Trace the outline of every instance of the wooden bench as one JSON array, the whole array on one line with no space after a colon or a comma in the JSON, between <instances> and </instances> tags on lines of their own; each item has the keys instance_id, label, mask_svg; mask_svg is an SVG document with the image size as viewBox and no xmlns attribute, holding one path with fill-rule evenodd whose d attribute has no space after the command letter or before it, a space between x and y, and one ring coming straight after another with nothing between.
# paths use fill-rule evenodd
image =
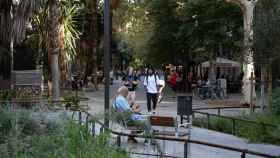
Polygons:
<instances>
[{"instance_id":1,"label":"wooden bench","mask_svg":"<svg viewBox=\"0 0 280 158\"><path fill-rule=\"evenodd\" d=\"M176 118L168 116L156 116L152 115L151 117L150 115L150 123L151 127L155 126L159 127L163 127L163 131L155 130L152 132L156 135L169 136L176 136L180 137L187 136L188 134L188 132L185 132L179 131L180 126L178 125L177 120ZM174 131L165 131L165 128L168 127L174 128Z\"/></svg>"}]
</instances>

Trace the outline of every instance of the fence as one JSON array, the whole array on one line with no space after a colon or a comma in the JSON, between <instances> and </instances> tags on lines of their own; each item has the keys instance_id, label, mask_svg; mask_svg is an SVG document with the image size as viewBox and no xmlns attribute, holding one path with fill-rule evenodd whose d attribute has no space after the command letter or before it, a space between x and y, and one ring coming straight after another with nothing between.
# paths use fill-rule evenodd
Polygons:
<instances>
[{"instance_id":1,"label":"fence","mask_svg":"<svg viewBox=\"0 0 280 158\"><path fill-rule=\"evenodd\" d=\"M164 136L156 136L158 135L152 136L147 136L136 134L131 134L120 132L115 131L109 128L106 128L103 123L97 120L90 122L92 127L96 127L94 124L96 123L100 125L101 125L101 127L100 131L103 131L104 129L107 131L108 131L114 135L117 135L117 144L120 148L121 144L121 137L129 137L131 136L137 138L144 138L160 140L167 141L180 142L184 143L184 158L188 158L188 146L191 144L196 144L210 147L222 149L232 151L241 153L240 157L242 158L246 158L246 155L251 155L264 157L269 158L277 158L277 156L267 154L254 151L246 149L239 148L222 145L218 144L201 141L189 139L187 138L170 137ZM177 156L163 155L152 155L148 154L151 156L171 157L175 157ZM83 112L86 114L86 118L93 117L90 113L86 112ZM145 153L136 153L138 154L145 155Z\"/></svg>"},{"instance_id":2,"label":"fence","mask_svg":"<svg viewBox=\"0 0 280 158\"><path fill-rule=\"evenodd\" d=\"M97 119L87 111L80 108L76 108L71 112L76 113L78 113L78 119L77 121L81 124L85 124L88 129L89 129L92 136L96 136L96 129L98 124L99 126L99 132L103 132L106 131L112 134L117 136L117 144L120 148L121 146L121 137L128 137L130 136L138 138L143 138L159 140L177 142L182 142L184 145L184 158L188 158L188 148L190 144L196 144L225 150L232 151L240 153L240 157L242 158L246 158L246 155L252 155L264 157L269 158L276 158L277 156L267 154L240 148L232 147L218 144L201 141L184 138L175 137L161 136L156 135L154 136L147 136L139 134L132 134L121 132L115 131L111 129L106 127L103 123L103 122ZM130 153L133 154L137 154L151 156L169 157L173 157L175 158L177 156L163 155L155 155L144 153ZM73 102L61 101L57 103L67 103L74 104ZM36 103L46 102L51 104L52 102L43 101L41 100L42 101ZM18 102L7 102L10 104L20 103ZM1 102L4 103L8 103L6 102ZM34 102L36 101L31 101Z\"/></svg>"},{"instance_id":3,"label":"fence","mask_svg":"<svg viewBox=\"0 0 280 158\"><path fill-rule=\"evenodd\" d=\"M203 108L196 108L193 112L193 117L194 119L196 114L200 114L206 116L207 124L206 128L207 127L209 130L211 127L211 122L210 124L211 117L221 118L225 119L230 120L231 123L232 121L232 134L236 134L236 127L237 122L240 122L245 123L251 125L261 126L261 127L263 130L264 131L268 130L270 128L277 128L278 126L273 124L265 123L260 123L255 121L243 119L237 118L236 117L224 116L221 115L221 110L224 109L237 109L244 108L248 108L250 107L242 106L227 106L223 107L219 107ZM218 110L218 114L213 114L205 112L198 111L201 110L214 110ZM260 107L255 107L258 108Z\"/></svg>"}]
</instances>

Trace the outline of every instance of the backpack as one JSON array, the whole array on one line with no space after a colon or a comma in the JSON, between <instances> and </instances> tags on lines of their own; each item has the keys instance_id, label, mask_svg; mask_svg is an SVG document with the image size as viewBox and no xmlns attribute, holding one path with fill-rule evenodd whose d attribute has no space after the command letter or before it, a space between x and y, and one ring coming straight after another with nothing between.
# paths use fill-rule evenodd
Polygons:
<instances>
[{"instance_id":1,"label":"backpack","mask_svg":"<svg viewBox=\"0 0 280 158\"><path fill-rule=\"evenodd\" d=\"M159 86L161 85L158 85L156 74L153 74L156 85L157 86L157 90L159 90ZM145 78L148 86L149 83L148 80L148 75L147 74Z\"/></svg>"}]
</instances>

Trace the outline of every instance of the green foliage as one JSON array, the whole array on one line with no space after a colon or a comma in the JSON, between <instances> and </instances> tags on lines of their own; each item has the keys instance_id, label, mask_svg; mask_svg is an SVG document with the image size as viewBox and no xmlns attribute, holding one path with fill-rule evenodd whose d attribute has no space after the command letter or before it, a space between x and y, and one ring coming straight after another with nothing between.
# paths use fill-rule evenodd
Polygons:
<instances>
[{"instance_id":1,"label":"green foliage","mask_svg":"<svg viewBox=\"0 0 280 158\"><path fill-rule=\"evenodd\" d=\"M195 0L197 1L189 0L171 0L161 1L159 0L150 2L149 14L154 24L154 31L149 43L149 59L154 59L153 63L159 64L157 63L177 62L181 59L181 62L187 62L191 59L197 62L207 59L213 59L218 53L220 47L225 48L225 50L230 50L236 54L233 55L238 57L241 47L243 32L243 22L241 9L236 5L217 0Z\"/></svg>"},{"instance_id":2,"label":"green foliage","mask_svg":"<svg viewBox=\"0 0 280 158\"><path fill-rule=\"evenodd\" d=\"M226 133L233 134L237 136L245 138L254 143L267 143L279 145L280 143L280 135L276 133L280 133L280 128L279 126L275 128L275 127L264 126L263 123L279 125L280 121L280 117L279 116L275 116L268 114L253 114L251 115L246 115L238 117L236 118L242 118L246 120L250 120L254 121L259 124L258 125L240 121L235 121L235 131L233 131L233 125L232 120L223 118L212 117L210 120L210 129ZM207 125L207 119L205 118L196 118L193 122L194 125L199 127L208 128Z\"/></svg>"},{"instance_id":3,"label":"green foliage","mask_svg":"<svg viewBox=\"0 0 280 158\"><path fill-rule=\"evenodd\" d=\"M274 89L272 95L272 113L274 113L274 114L279 116L280 114L280 88L276 88L278 89Z\"/></svg>"},{"instance_id":4,"label":"green foliage","mask_svg":"<svg viewBox=\"0 0 280 158\"><path fill-rule=\"evenodd\" d=\"M30 112L12 112L6 109L0 109L0 144L1 156L8 158L10 157L25 158L63 158L67 157L72 158L121 158L125 158L129 156L126 153L119 150L118 148L111 144L109 140L110 136L106 133L100 135L94 138L91 135L87 126L78 124L70 120L60 119L57 123L53 122L45 122L42 118L33 117Z\"/></svg>"},{"instance_id":5,"label":"green foliage","mask_svg":"<svg viewBox=\"0 0 280 158\"><path fill-rule=\"evenodd\" d=\"M158 64L166 64L171 62L175 60L176 54L178 52L176 48L177 48L176 41L176 33L180 25L180 23L176 16L176 11L177 5L175 0L166 0L164 1L158 0L154 1L151 1L148 10L149 14L149 18L153 21L154 25L152 36L149 40L148 45L148 50L147 55L148 63L151 64L157 65Z\"/></svg>"},{"instance_id":6,"label":"green foliage","mask_svg":"<svg viewBox=\"0 0 280 158\"><path fill-rule=\"evenodd\" d=\"M67 61L68 60L74 59L74 58L76 55L76 42L79 38L80 33L78 30L77 25L78 13L79 9L78 5L73 4L71 1L67 0L63 0L61 8L62 8L62 16L61 29L63 32L64 48L66 52Z\"/></svg>"},{"instance_id":7,"label":"green foliage","mask_svg":"<svg viewBox=\"0 0 280 158\"><path fill-rule=\"evenodd\" d=\"M148 14L147 9L149 5L150 1L149 0L135 1L125 0L121 0L118 8L114 11L113 16L113 26L119 30L114 34L119 44L118 44L121 56L125 60L129 59L131 60L130 56L134 56L144 58L146 54L148 47L149 40L152 34L153 30L153 24L152 20L148 18Z\"/></svg>"},{"instance_id":8,"label":"green foliage","mask_svg":"<svg viewBox=\"0 0 280 158\"><path fill-rule=\"evenodd\" d=\"M0 101L5 101L12 100L10 99L14 96L15 92L16 91L8 90L0 90Z\"/></svg>"},{"instance_id":9,"label":"green foliage","mask_svg":"<svg viewBox=\"0 0 280 158\"><path fill-rule=\"evenodd\" d=\"M256 61L260 64L266 64L271 63L272 60L274 60L278 59L280 47L279 48L280 36L280 27L279 29L280 21L280 17L279 19L280 13L280 2L277 0L259 0L256 5L254 12L254 26L253 24L254 34L253 46L255 53L255 61Z\"/></svg>"},{"instance_id":10,"label":"green foliage","mask_svg":"<svg viewBox=\"0 0 280 158\"><path fill-rule=\"evenodd\" d=\"M40 65L42 64L44 69L44 76L48 75L47 74L48 68L48 51L50 39L49 32L49 21L52 19L49 19L48 4L48 0L42 0L42 4L38 6L38 10L32 18L32 23L33 32L29 32L28 37L25 42L26 45L30 47L36 52L39 52L36 55L37 64ZM60 45L64 47L61 54L63 55L65 61L62 62L67 62L74 59L76 55L76 43L80 36L80 32L78 27L78 23L77 19L79 19L78 15L80 7L71 0L62 0L60 5L61 9L60 28L60 33L61 37L60 41Z\"/></svg>"}]
</instances>

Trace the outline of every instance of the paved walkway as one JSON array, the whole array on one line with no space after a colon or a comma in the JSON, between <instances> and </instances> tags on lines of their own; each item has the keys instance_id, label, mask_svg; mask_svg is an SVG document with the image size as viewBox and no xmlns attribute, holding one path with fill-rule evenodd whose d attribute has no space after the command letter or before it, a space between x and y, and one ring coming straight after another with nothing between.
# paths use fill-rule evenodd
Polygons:
<instances>
[{"instance_id":1,"label":"paved walkway","mask_svg":"<svg viewBox=\"0 0 280 158\"><path fill-rule=\"evenodd\" d=\"M262 152L275 155L280 155L280 147L271 145L255 144L248 144L247 140L243 139L230 135L222 133L199 128L193 127L191 131L191 139L205 141L218 144L247 149L253 150L258 152ZM222 150L199 145L192 144L190 148L191 152L190 153L190 158L240 158L240 153ZM90 109L91 114L99 114L104 112L104 92L101 86L101 90L96 92L84 92L90 99L89 103ZM161 115L176 116L177 108L177 104L175 98L170 97L166 97L157 109L157 113ZM183 143L176 143L168 141L164 143L159 141L160 149L166 152L166 154L175 156L179 157L183 157ZM159 150L154 149L149 145L144 145L143 140L140 140L138 144L127 144L125 139L122 145L128 150L134 152L138 152L155 153ZM139 86L137 92L137 103L139 103L142 109L142 111L146 112L146 106L145 95L144 91L143 86ZM206 107L208 106L206 102L200 100L194 99L193 103L194 107ZM114 93L120 85L120 81L116 81L111 87L111 95L114 95ZM227 110L223 112L226 114L235 114L240 113L240 110ZM230 97L231 99L233 98L237 100L241 98L239 97L241 96L235 95ZM131 155L134 157L143 157L147 158L148 156ZM256 158L253 156L246 156L250 158Z\"/></svg>"}]
</instances>

